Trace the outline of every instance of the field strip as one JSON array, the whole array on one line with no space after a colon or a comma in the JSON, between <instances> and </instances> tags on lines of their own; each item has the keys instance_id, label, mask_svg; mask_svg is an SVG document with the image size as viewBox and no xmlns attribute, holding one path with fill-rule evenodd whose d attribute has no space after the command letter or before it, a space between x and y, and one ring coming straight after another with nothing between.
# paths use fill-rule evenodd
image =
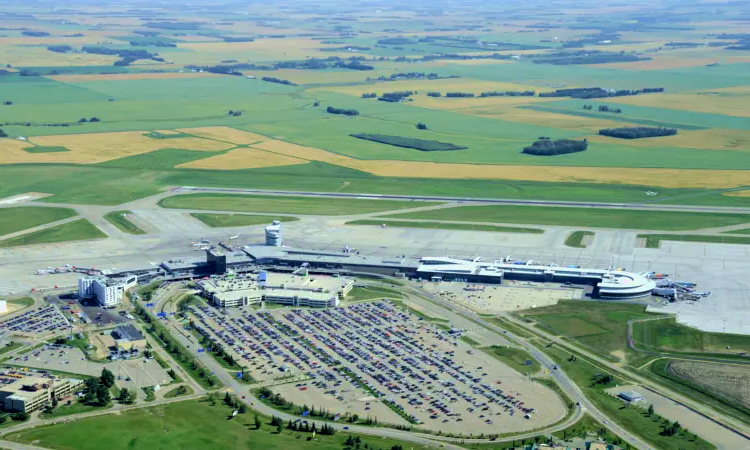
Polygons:
<instances>
[{"instance_id":1,"label":"field strip","mask_svg":"<svg viewBox=\"0 0 750 450\"><path fill-rule=\"evenodd\" d=\"M81 74L59 75L48 76L47 78L60 82L73 83L77 83L95 81L117 81L167 79L186 78L195 78L218 77L222 75L205 72L188 72L184 73L172 72L160 72L158 73L127 73L105 74Z\"/></svg>"},{"instance_id":2,"label":"field strip","mask_svg":"<svg viewBox=\"0 0 750 450\"><path fill-rule=\"evenodd\" d=\"M291 156L275 153L253 148L236 148L222 154L203 159L193 161L176 166L178 168L204 169L223 170L237 170L284 166L302 164L306 164L311 161Z\"/></svg>"},{"instance_id":3,"label":"field strip","mask_svg":"<svg viewBox=\"0 0 750 450\"><path fill-rule=\"evenodd\" d=\"M251 132L237 129L225 126L214 126L212 127L184 128L174 130L175 131L203 138L232 143L238 145L246 145L258 143L271 138Z\"/></svg>"}]
</instances>

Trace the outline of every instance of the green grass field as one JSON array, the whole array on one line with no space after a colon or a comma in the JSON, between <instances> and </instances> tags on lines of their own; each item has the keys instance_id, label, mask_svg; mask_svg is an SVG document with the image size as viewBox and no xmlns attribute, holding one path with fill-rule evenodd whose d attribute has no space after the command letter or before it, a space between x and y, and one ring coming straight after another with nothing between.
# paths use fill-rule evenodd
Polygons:
<instances>
[{"instance_id":1,"label":"green grass field","mask_svg":"<svg viewBox=\"0 0 750 450\"><path fill-rule=\"evenodd\" d=\"M520 317L532 319L547 331L559 336L572 338L584 348L610 360L619 360L623 357L627 358L631 356L628 351L627 332L627 322L632 319L645 318L658 315L646 313L645 306L636 304L583 301L561 300L558 304L519 312Z\"/></svg>"},{"instance_id":2,"label":"green grass field","mask_svg":"<svg viewBox=\"0 0 750 450\"><path fill-rule=\"evenodd\" d=\"M103 407L88 405L75 400L69 405L62 403L50 413L44 412L40 414L40 419L54 419L70 415L103 410L111 408L115 404L111 402L107 405Z\"/></svg>"},{"instance_id":3,"label":"green grass field","mask_svg":"<svg viewBox=\"0 0 750 450\"><path fill-rule=\"evenodd\" d=\"M661 351L700 353L728 353L735 354L739 352L745 352L750 353L750 336L744 335L705 332L678 324L674 318L669 318L662 320L638 322L633 324L633 337L636 344L639 348Z\"/></svg>"},{"instance_id":4,"label":"green grass field","mask_svg":"<svg viewBox=\"0 0 750 450\"><path fill-rule=\"evenodd\" d=\"M312 434L283 430L280 434L269 423L270 419L263 416L261 429L255 429L253 413L240 414L232 418L232 408L225 406L220 397L213 406L207 400L179 402L157 407L141 409L80 420L69 423L36 428L6 435L5 439L19 443L29 443L57 450L97 450L102 448L144 450L158 449L165 450L180 450L192 448L285 450L291 448L317 450L341 450L349 433L338 433L333 436L323 436L318 433L313 440L306 440ZM392 439L363 437L361 441L387 450L394 445L401 445L405 448L426 448Z\"/></svg>"},{"instance_id":5,"label":"green grass field","mask_svg":"<svg viewBox=\"0 0 750 450\"><path fill-rule=\"evenodd\" d=\"M113 211L105 214L104 218L111 223L116 227L122 231L129 234L136 235L146 234L146 232L134 224L125 217L133 212L127 210L120 210L118 211Z\"/></svg>"},{"instance_id":6,"label":"green grass field","mask_svg":"<svg viewBox=\"0 0 750 450\"><path fill-rule=\"evenodd\" d=\"M530 224L564 226L576 226L629 229L643 229L673 231L699 229L750 223L750 214L719 214L634 210L624 210L568 207L504 206L489 205L491 206L465 206L384 216L387 217L408 219L441 220Z\"/></svg>"},{"instance_id":7,"label":"green grass field","mask_svg":"<svg viewBox=\"0 0 750 450\"><path fill-rule=\"evenodd\" d=\"M252 195L200 194L184 194L165 198L159 201L159 206L164 208L250 212L303 214L318 215L349 215L388 211L436 205L441 204L436 202L420 202L356 199L338 199L311 197L296 197Z\"/></svg>"},{"instance_id":8,"label":"green grass field","mask_svg":"<svg viewBox=\"0 0 750 450\"><path fill-rule=\"evenodd\" d=\"M385 287L377 286L354 286L346 296L346 300L352 302L371 300L375 300L385 298L398 299L402 298L402 294L396 290Z\"/></svg>"},{"instance_id":9,"label":"green grass field","mask_svg":"<svg viewBox=\"0 0 750 450\"><path fill-rule=\"evenodd\" d=\"M9 234L50 223L70 218L76 216L77 212L70 208L66 208L35 206L19 206L0 209L0 236Z\"/></svg>"},{"instance_id":10,"label":"green grass field","mask_svg":"<svg viewBox=\"0 0 750 450\"><path fill-rule=\"evenodd\" d=\"M520 233L543 234L544 230L534 228L514 227L497 226L493 225L469 224L439 223L440 222L412 221L374 220L365 219L346 222L346 225L361 225L380 226L385 225L389 227L400 228L417 228L430 229L453 230L485 231L509 233Z\"/></svg>"},{"instance_id":11,"label":"green grass field","mask_svg":"<svg viewBox=\"0 0 750 450\"><path fill-rule=\"evenodd\" d=\"M701 235L679 234L640 234L636 236L640 239L645 239L645 248L660 248L662 241L689 242L700 243L731 244L750 245L750 237L742 236L718 235Z\"/></svg>"},{"instance_id":12,"label":"green grass field","mask_svg":"<svg viewBox=\"0 0 750 450\"><path fill-rule=\"evenodd\" d=\"M23 149L30 153L50 153L65 152L69 152L70 150L64 147L58 146L34 146Z\"/></svg>"},{"instance_id":13,"label":"green grass field","mask_svg":"<svg viewBox=\"0 0 750 450\"><path fill-rule=\"evenodd\" d=\"M730 231L726 231L721 233L728 234L737 234L750 235L750 228L746 228L742 229Z\"/></svg>"},{"instance_id":14,"label":"green grass field","mask_svg":"<svg viewBox=\"0 0 750 450\"><path fill-rule=\"evenodd\" d=\"M94 239L105 238L108 236L86 219L79 219L74 221L18 236L0 241L0 248L14 247L19 246L56 243Z\"/></svg>"},{"instance_id":15,"label":"green grass field","mask_svg":"<svg viewBox=\"0 0 750 450\"><path fill-rule=\"evenodd\" d=\"M526 351L518 348L498 346L491 346L480 349L490 355L522 374L535 374L541 369L541 365ZM526 361L531 361L530 365L526 365Z\"/></svg>"},{"instance_id":16,"label":"green grass field","mask_svg":"<svg viewBox=\"0 0 750 450\"><path fill-rule=\"evenodd\" d=\"M585 231L575 231L568 236L565 241L565 245L569 247L576 248L585 248L588 246L583 243L584 238L591 236L595 236L593 232Z\"/></svg>"},{"instance_id":17,"label":"green grass field","mask_svg":"<svg viewBox=\"0 0 750 450\"><path fill-rule=\"evenodd\" d=\"M278 220L284 223L289 222L298 221L298 218L289 216L270 216L262 215L240 214L220 214L198 213L191 213L190 215L211 227L234 227L267 224L270 224L272 220Z\"/></svg>"}]
</instances>

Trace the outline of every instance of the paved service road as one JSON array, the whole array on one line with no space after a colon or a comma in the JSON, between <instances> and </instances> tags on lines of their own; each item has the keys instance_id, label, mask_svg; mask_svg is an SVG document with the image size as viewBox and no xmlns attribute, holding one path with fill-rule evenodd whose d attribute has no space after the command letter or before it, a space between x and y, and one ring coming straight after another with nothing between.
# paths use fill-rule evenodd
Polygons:
<instances>
[{"instance_id":1,"label":"paved service road","mask_svg":"<svg viewBox=\"0 0 750 450\"><path fill-rule=\"evenodd\" d=\"M364 194L331 192L288 191L276 190L242 189L183 186L170 191L177 194L181 191L192 192L203 192L249 194L306 196L340 198L373 199L424 201L431 201L509 205L587 207L615 208L649 210L666 210L700 212L735 212L750 213L750 208L674 205L659 203L618 203L596 202L568 201L529 200L519 199L502 199L471 197L421 196L398 195Z\"/></svg>"}]
</instances>

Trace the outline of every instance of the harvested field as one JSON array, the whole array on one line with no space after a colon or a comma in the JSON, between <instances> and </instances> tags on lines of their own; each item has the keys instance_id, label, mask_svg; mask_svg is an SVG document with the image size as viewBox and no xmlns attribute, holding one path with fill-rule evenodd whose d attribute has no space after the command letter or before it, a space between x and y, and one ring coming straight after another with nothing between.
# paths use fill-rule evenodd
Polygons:
<instances>
[{"instance_id":1,"label":"harvested field","mask_svg":"<svg viewBox=\"0 0 750 450\"><path fill-rule=\"evenodd\" d=\"M222 170L236 170L283 166L309 163L309 161L285 155L265 151L257 149L238 148L222 154L203 159L193 161L177 166L179 168L207 169Z\"/></svg>"},{"instance_id":2,"label":"harvested field","mask_svg":"<svg viewBox=\"0 0 750 450\"><path fill-rule=\"evenodd\" d=\"M165 148L175 148L187 150L212 151L221 151L233 146L229 144L200 138L175 138L167 140L152 139L144 135L143 131L98 133L85 134L41 136L32 138L29 142L4 140L5 150L0 158L0 164L25 163L71 163L92 164L134 155L146 153ZM66 147L70 152L29 153L23 149L35 145L45 147Z\"/></svg>"},{"instance_id":3,"label":"harvested field","mask_svg":"<svg viewBox=\"0 0 750 450\"><path fill-rule=\"evenodd\" d=\"M746 365L719 364L689 361L671 360L666 364L666 371L670 374L697 386L715 395L726 399L733 403L739 404L750 409L750 371Z\"/></svg>"},{"instance_id":4,"label":"harvested field","mask_svg":"<svg viewBox=\"0 0 750 450\"><path fill-rule=\"evenodd\" d=\"M178 129L174 131L197 136L203 138L227 142L239 145L244 145L257 143L269 140L268 137L254 133L224 126L217 126L213 127L205 127Z\"/></svg>"},{"instance_id":5,"label":"harvested field","mask_svg":"<svg viewBox=\"0 0 750 450\"><path fill-rule=\"evenodd\" d=\"M111 81L134 80L172 79L179 78L194 78L217 77L221 75L206 72L200 73L186 72L188 73L168 72L163 73L129 73L107 74L82 74L60 75L46 77L57 81L71 83L75 83L95 81Z\"/></svg>"},{"instance_id":6,"label":"harvested field","mask_svg":"<svg viewBox=\"0 0 750 450\"><path fill-rule=\"evenodd\" d=\"M690 93L668 94L651 94L617 98L615 103L622 104L629 104L647 107L665 108L672 109L746 117L750 117L750 111L747 106L750 99L750 90L746 87L739 88L715 89Z\"/></svg>"}]
</instances>

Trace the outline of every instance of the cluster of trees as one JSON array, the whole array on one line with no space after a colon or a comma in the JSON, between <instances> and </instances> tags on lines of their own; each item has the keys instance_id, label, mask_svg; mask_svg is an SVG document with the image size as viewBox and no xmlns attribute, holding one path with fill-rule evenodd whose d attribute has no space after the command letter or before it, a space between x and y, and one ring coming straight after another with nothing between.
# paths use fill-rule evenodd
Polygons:
<instances>
[{"instance_id":1,"label":"cluster of trees","mask_svg":"<svg viewBox=\"0 0 750 450\"><path fill-rule=\"evenodd\" d=\"M29 30L25 30L20 33L25 36L38 37L43 37L51 35L49 34L51 33L40 31Z\"/></svg>"},{"instance_id":2,"label":"cluster of trees","mask_svg":"<svg viewBox=\"0 0 750 450\"><path fill-rule=\"evenodd\" d=\"M656 127L622 127L620 128L602 129L597 133L600 135L611 137L626 139L634 139L676 135L678 130L674 128Z\"/></svg>"},{"instance_id":3,"label":"cluster of trees","mask_svg":"<svg viewBox=\"0 0 750 450\"><path fill-rule=\"evenodd\" d=\"M461 150L468 148L449 143L432 140L426 140L406 137L377 134L363 133L358 134L350 134L350 136L360 139L405 148L409 148L424 151L444 151ZM427 129L426 125L420 122L424 127L419 129ZM419 124L416 126L419 128Z\"/></svg>"},{"instance_id":4,"label":"cluster of trees","mask_svg":"<svg viewBox=\"0 0 750 450\"><path fill-rule=\"evenodd\" d=\"M363 93L361 96L361 98L366 98L364 99L373 98L377 98L377 93Z\"/></svg>"},{"instance_id":5,"label":"cluster of trees","mask_svg":"<svg viewBox=\"0 0 750 450\"><path fill-rule=\"evenodd\" d=\"M453 92L448 92L447 94L446 92L446 97L452 98L471 97L475 97L475 94L471 93Z\"/></svg>"},{"instance_id":6,"label":"cluster of trees","mask_svg":"<svg viewBox=\"0 0 750 450\"><path fill-rule=\"evenodd\" d=\"M522 153L538 156L550 156L573 153L584 151L587 149L588 144L586 140L581 141L565 139L561 139L553 141L548 138L542 137L530 146L526 147L522 150Z\"/></svg>"},{"instance_id":7,"label":"cluster of trees","mask_svg":"<svg viewBox=\"0 0 750 450\"><path fill-rule=\"evenodd\" d=\"M610 374L605 374L598 377L597 378L595 382L596 384L605 385L612 384L615 380L614 376Z\"/></svg>"},{"instance_id":8,"label":"cluster of trees","mask_svg":"<svg viewBox=\"0 0 750 450\"><path fill-rule=\"evenodd\" d=\"M552 92L545 92L539 93L539 97L567 97L584 99L612 97L636 95L643 93L649 93L664 92L664 88L646 88L634 90L625 89L619 90L609 90L598 87L592 87L590 88L574 88L558 89Z\"/></svg>"},{"instance_id":9,"label":"cluster of trees","mask_svg":"<svg viewBox=\"0 0 750 450\"><path fill-rule=\"evenodd\" d=\"M344 68L354 70L367 71L374 70L374 66L362 64L362 63L356 60L350 62L340 61L335 63L333 67L338 68Z\"/></svg>"},{"instance_id":10,"label":"cluster of trees","mask_svg":"<svg viewBox=\"0 0 750 450\"><path fill-rule=\"evenodd\" d=\"M114 374L106 368L103 369L100 377L98 378L93 377L86 380L84 386L82 402L86 404L98 406L102 407L108 405L111 399L109 389L114 386L115 380Z\"/></svg>"},{"instance_id":11,"label":"cluster of trees","mask_svg":"<svg viewBox=\"0 0 750 450\"><path fill-rule=\"evenodd\" d=\"M127 388L123 388L120 392L120 394L118 397L118 401L123 404L133 404L136 402L137 394L135 390L131 391Z\"/></svg>"},{"instance_id":12,"label":"cluster of trees","mask_svg":"<svg viewBox=\"0 0 750 450\"><path fill-rule=\"evenodd\" d=\"M240 111L229 110L227 114L232 116L237 117L242 115L242 112Z\"/></svg>"},{"instance_id":13,"label":"cluster of trees","mask_svg":"<svg viewBox=\"0 0 750 450\"><path fill-rule=\"evenodd\" d=\"M68 45L49 45L51 46L47 46L47 50L54 52L61 53L67 53L67 52L72 50L72 47Z\"/></svg>"},{"instance_id":14,"label":"cluster of trees","mask_svg":"<svg viewBox=\"0 0 750 450\"><path fill-rule=\"evenodd\" d=\"M297 84L292 82L288 80L281 79L274 77L265 77L266 76L262 77L263 81L276 83L286 85L293 86L297 86Z\"/></svg>"},{"instance_id":15,"label":"cluster of trees","mask_svg":"<svg viewBox=\"0 0 750 450\"><path fill-rule=\"evenodd\" d=\"M427 96L434 97L440 97L443 95L439 92L433 91L429 92L427 92Z\"/></svg>"},{"instance_id":16,"label":"cluster of trees","mask_svg":"<svg viewBox=\"0 0 750 450\"><path fill-rule=\"evenodd\" d=\"M89 118L91 119L82 118L78 120L78 123L84 123L88 122L93 123L101 122L101 120L100 119L96 117Z\"/></svg>"},{"instance_id":17,"label":"cluster of trees","mask_svg":"<svg viewBox=\"0 0 750 450\"><path fill-rule=\"evenodd\" d=\"M411 91L395 91L397 92L383 93L379 99L379 101L392 102L399 102L403 101L412 95L413 95L417 92Z\"/></svg>"},{"instance_id":18,"label":"cluster of trees","mask_svg":"<svg viewBox=\"0 0 750 450\"><path fill-rule=\"evenodd\" d=\"M422 130L427 130L428 128L428 127L425 123L419 122L416 126L417 129Z\"/></svg>"},{"instance_id":19,"label":"cluster of trees","mask_svg":"<svg viewBox=\"0 0 750 450\"><path fill-rule=\"evenodd\" d=\"M0 129L0 138L8 137L8 135L4 130Z\"/></svg>"},{"instance_id":20,"label":"cluster of trees","mask_svg":"<svg viewBox=\"0 0 750 450\"><path fill-rule=\"evenodd\" d=\"M132 46L140 46L161 47L171 47L173 48L178 46L174 43L162 40L153 40L151 41L132 41L128 43Z\"/></svg>"},{"instance_id":21,"label":"cluster of trees","mask_svg":"<svg viewBox=\"0 0 750 450\"><path fill-rule=\"evenodd\" d=\"M359 111L352 109L334 108L336 107L329 106L326 110L328 113L333 114L352 116L356 116L359 115Z\"/></svg>"},{"instance_id":22,"label":"cluster of trees","mask_svg":"<svg viewBox=\"0 0 750 450\"><path fill-rule=\"evenodd\" d=\"M599 105L597 110L601 112L622 113L622 110L619 108L614 108L610 107L607 105ZM584 104L583 107L584 110L591 110L593 109L593 105L589 104Z\"/></svg>"},{"instance_id":23,"label":"cluster of trees","mask_svg":"<svg viewBox=\"0 0 750 450\"><path fill-rule=\"evenodd\" d=\"M478 96L483 97L491 97L512 96L510 97L517 96L534 96L536 91L487 91L482 93Z\"/></svg>"},{"instance_id":24,"label":"cluster of trees","mask_svg":"<svg viewBox=\"0 0 750 450\"><path fill-rule=\"evenodd\" d=\"M147 59L162 62L165 60L156 55L144 50L114 49L103 47L83 46L81 51L92 54L113 55L121 57L122 59L114 63L115 66L126 66L131 64L131 63L141 59Z\"/></svg>"},{"instance_id":25,"label":"cluster of trees","mask_svg":"<svg viewBox=\"0 0 750 450\"><path fill-rule=\"evenodd\" d=\"M331 435L335 434L335 430L331 425L323 424L319 429L315 423L310 424L309 422L304 420L300 421L293 421L290 419L287 425L287 429L294 431L315 433L323 435ZM277 418L276 423L272 418L272 426L275 422L278 430L280 433L281 431L282 425L278 422L282 419Z\"/></svg>"}]
</instances>

